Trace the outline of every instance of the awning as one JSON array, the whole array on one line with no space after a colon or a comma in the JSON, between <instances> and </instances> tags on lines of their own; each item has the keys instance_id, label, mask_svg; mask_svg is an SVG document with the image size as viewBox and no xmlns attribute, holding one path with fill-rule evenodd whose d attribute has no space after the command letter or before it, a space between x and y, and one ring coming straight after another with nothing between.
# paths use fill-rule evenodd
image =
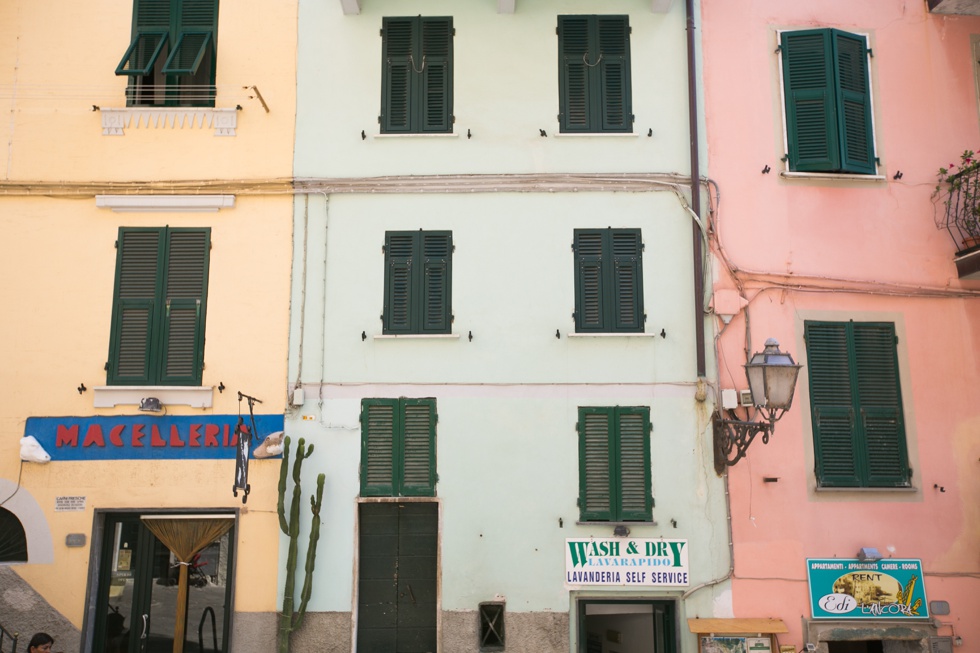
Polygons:
<instances>
[{"instance_id":1,"label":"awning","mask_svg":"<svg viewBox=\"0 0 980 653\"><path fill-rule=\"evenodd\" d=\"M702 619L692 618L687 621L692 634L706 634L710 633L740 635L788 633L788 629L782 619L768 618L716 618Z\"/></svg>"}]
</instances>

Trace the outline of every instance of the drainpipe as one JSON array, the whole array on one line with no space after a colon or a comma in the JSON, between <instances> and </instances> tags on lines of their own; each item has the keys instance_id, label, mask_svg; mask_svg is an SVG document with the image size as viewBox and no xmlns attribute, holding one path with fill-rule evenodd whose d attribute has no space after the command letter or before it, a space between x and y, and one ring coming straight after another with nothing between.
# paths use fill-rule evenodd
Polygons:
<instances>
[{"instance_id":1,"label":"drainpipe","mask_svg":"<svg viewBox=\"0 0 980 653\"><path fill-rule=\"evenodd\" d=\"M687 53L691 179L691 208L700 219L701 209L697 83L696 60L694 0L685 0L685 6L687 25ZM697 223L692 223L692 231L695 313L695 321L697 372L698 377L706 377L706 365L704 319L704 273L702 243L703 235Z\"/></svg>"}]
</instances>

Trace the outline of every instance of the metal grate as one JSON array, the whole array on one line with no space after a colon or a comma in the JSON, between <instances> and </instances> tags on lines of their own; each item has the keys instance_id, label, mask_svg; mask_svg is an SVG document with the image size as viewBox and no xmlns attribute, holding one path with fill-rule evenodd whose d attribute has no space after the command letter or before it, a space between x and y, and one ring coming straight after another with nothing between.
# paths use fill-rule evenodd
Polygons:
<instances>
[{"instance_id":1,"label":"metal grate","mask_svg":"<svg viewBox=\"0 0 980 653\"><path fill-rule=\"evenodd\" d=\"M479 632L480 638L479 647L480 651L504 651L505 643L504 620L505 604L500 602L479 603L480 628Z\"/></svg>"}]
</instances>

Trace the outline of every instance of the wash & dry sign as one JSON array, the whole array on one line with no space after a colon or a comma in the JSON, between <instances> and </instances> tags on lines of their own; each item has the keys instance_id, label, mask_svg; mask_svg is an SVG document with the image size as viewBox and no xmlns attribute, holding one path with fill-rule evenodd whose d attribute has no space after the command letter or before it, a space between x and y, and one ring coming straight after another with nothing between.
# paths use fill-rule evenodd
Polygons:
<instances>
[{"instance_id":1,"label":"wash & dry sign","mask_svg":"<svg viewBox=\"0 0 980 653\"><path fill-rule=\"evenodd\" d=\"M877 561L862 561L855 559L807 559L807 566L813 619L884 619L891 620L924 619L929 617L920 561L915 559L884 559Z\"/></svg>"},{"instance_id":2,"label":"wash & dry sign","mask_svg":"<svg viewBox=\"0 0 980 653\"><path fill-rule=\"evenodd\" d=\"M566 539L566 573L565 584L569 586L633 586L640 587L663 586L689 586L689 574L687 540L644 539L615 538L611 539Z\"/></svg>"}]
</instances>

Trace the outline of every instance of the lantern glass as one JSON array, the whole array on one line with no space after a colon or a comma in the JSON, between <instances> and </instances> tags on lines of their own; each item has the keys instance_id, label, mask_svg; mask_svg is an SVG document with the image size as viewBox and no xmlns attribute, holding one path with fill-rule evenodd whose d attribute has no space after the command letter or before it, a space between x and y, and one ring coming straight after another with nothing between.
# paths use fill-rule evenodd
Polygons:
<instances>
[{"instance_id":1,"label":"lantern glass","mask_svg":"<svg viewBox=\"0 0 980 653\"><path fill-rule=\"evenodd\" d=\"M749 363L745 365L746 373L754 405L780 410L788 410L792 403L796 382L801 366L796 363L789 354L779 350L777 341L771 338L766 341L764 351L754 355Z\"/></svg>"}]
</instances>

